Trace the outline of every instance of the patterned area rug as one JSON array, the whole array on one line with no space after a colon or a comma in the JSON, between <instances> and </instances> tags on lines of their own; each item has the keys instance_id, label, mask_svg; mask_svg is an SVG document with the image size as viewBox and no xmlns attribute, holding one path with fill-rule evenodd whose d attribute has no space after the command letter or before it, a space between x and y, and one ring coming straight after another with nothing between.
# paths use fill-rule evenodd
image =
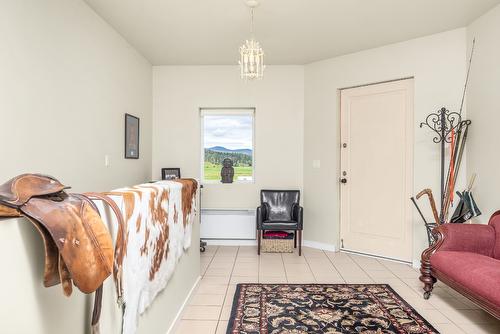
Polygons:
<instances>
[{"instance_id":1,"label":"patterned area rug","mask_svg":"<svg viewBox=\"0 0 500 334\"><path fill-rule=\"evenodd\" d=\"M351 333L378 334L401 333L399 334L420 333L434 334L438 332L393 290L389 285L381 284L238 284L233 303L231 317L228 325L227 334L254 334L259 333L268 334L295 334L326 333L330 334Z\"/></svg>"}]
</instances>

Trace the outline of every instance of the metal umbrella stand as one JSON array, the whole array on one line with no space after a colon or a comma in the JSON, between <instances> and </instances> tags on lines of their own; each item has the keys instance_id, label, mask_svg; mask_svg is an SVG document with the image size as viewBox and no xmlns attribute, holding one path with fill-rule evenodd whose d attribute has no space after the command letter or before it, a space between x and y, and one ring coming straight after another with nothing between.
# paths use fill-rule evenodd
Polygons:
<instances>
[{"instance_id":1,"label":"metal umbrella stand","mask_svg":"<svg viewBox=\"0 0 500 334\"><path fill-rule=\"evenodd\" d=\"M426 126L436 133L432 141L441 145L441 170L440 205L439 224L446 223L447 217L446 218L447 207L450 203L449 198L454 189L449 190L454 186L458 174L467 136L468 128L471 123L471 120L463 120L460 114L456 112L451 112L447 109L443 107L438 112L428 115L425 122L420 123L420 127ZM451 144L452 140L456 143L452 149L454 152L458 152L450 162L448 172L445 172L446 154L446 143Z\"/></svg>"},{"instance_id":2,"label":"metal umbrella stand","mask_svg":"<svg viewBox=\"0 0 500 334\"><path fill-rule=\"evenodd\" d=\"M428 242L429 246L431 246L436 240L432 232L435 227L438 226L436 223L428 223L418 205L414 197L411 197L411 200L415 206L421 217L425 225L427 234Z\"/></svg>"}]
</instances>

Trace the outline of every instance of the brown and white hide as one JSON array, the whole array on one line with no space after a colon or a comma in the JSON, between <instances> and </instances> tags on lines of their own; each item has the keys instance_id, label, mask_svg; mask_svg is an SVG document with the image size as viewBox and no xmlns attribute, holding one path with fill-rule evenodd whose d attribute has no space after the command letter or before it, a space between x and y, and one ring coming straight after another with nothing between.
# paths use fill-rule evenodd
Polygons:
<instances>
[{"instance_id":1,"label":"brown and white hide","mask_svg":"<svg viewBox=\"0 0 500 334\"><path fill-rule=\"evenodd\" d=\"M143 184L127 188L118 189L108 194L121 208L124 217L125 225L116 237L115 256L115 278L119 291L121 283L122 297L124 306L122 334L131 334L136 332L139 315L143 313L151 304L159 292L164 289L173 273L177 262L184 252L191 244L192 226L195 216L196 193L198 185L196 180L188 179L180 179L172 181L163 181L147 184Z\"/></svg>"}]
</instances>

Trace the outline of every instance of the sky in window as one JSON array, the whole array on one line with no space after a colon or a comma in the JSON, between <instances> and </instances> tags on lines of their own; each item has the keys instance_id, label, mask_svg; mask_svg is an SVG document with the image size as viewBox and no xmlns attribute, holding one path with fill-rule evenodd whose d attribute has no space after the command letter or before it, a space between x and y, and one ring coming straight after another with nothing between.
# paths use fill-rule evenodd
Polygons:
<instances>
[{"instance_id":1,"label":"sky in window","mask_svg":"<svg viewBox=\"0 0 500 334\"><path fill-rule=\"evenodd\" d=\"M228 149L253 149L252 140L252 116L248 115L225 115L211 116L204 116L204 148L210 148L216 146L222 146Z\"/></svg>"}]
</instances>

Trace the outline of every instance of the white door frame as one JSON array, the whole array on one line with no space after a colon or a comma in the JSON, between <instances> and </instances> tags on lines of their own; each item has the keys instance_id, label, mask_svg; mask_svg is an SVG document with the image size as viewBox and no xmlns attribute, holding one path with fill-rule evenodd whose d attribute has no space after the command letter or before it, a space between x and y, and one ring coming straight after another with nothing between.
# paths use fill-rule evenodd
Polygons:
<instances>
[{"instance_id":1,"label":"white door frame","mask_svg":"<svg viewBox=\"0 0 500 334\"><path fill-rule=\"evenodd\" d=\"M342 226L341 222L342 214L342 199L340 179L342 176L342 122L341 120L342 108L341 94L343 90L382 84L387 83L408 80L414 80L415 76L409 76L396 79L375 82L364 84L349 86L337 89L338 102L337 107L337 117L339 133L337 140L339 149L338 154L339 161L338 166L337 183L338 195L338 205L339 209L338 213L339 225L338 239L339 251L343 252L356 254L398 262L407 263L411 264L412 260L408 261L404 261L397 259L390 258L379 255L351 250L344 248L341 241L342 231ZM414 193L414 151L415 139L414 130L415 108L415 89L413 89L413 107L409 116L409 121L412 127L408 126L409 133L408 136L409 141L407 144L407 149L409 153L407 156L407 160L411 167L409 171L410 185L411 192ZM414 234L413 223L409 231L410 235L409 236L410 246L413 258ZM412 218L413 216L410 200L408 197L408 209Z\"/></svg>"}]
</instances>

